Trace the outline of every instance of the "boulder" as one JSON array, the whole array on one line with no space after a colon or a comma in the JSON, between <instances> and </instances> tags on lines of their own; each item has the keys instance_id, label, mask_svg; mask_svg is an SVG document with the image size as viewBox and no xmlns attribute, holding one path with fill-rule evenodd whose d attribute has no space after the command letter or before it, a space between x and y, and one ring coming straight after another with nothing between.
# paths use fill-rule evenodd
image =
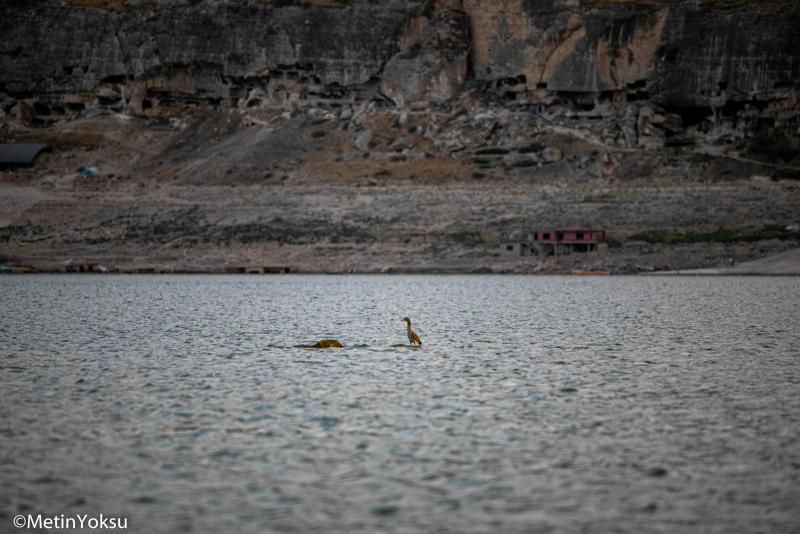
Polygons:
<instances>
[{"instance_id":1,"label":"boulder","mask_svg":"<svg viewBox=\"0 0 800 534\"><path fill-rule=\"evenodd\" d=\"M562 159L563 155L562 151L556 147L546 147L544 150L542 155L545 162L552 163L560 161Z\"/></svg>"},{"instance_id":2,"label":"boulder","mask_svg":"<svg viewBox=\"0 0 800 534\"><path fill-rule=\"evenodd\" d=\"M312 345L312 348L342 348L341 342L335 339L323 339Z\"/></svg>"},{"instance_id":3,"label":"boulder","mask_svg":"<svg viewBox=\"0 0 800 534\"><path fill-rule=\"evenodd\" d=\"M372 144L373 134L369 129L358 134L354 139L353 143L355 147L364 152L369 151L371 142Z\"/></svg>"}]
</instances>

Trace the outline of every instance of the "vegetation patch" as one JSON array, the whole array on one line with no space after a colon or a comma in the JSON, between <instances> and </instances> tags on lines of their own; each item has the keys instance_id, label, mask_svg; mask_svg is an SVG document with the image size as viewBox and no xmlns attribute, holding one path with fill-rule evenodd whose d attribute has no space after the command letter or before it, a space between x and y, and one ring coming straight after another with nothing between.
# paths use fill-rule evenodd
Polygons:
<instances>
[{"instance_id":1,"label":"vegetation patch","mask_svg":"<svg viewBox=\"0 0 800 534\"><path fill-rule=\"evenodd\" d=\"M531 144L517 149L518 154L526 154L537 153L543 151L545 147L544 145L537 143L533 143Z\"/></svg>"},{"instance_id":2,"label":"vegetation patch","mask_svg":"<svg viewBox=\"0 0 800 534\"><path fill-rule=\"evenodd\" d=\"M488 148L479 150L475 152L475 155L481 156L498 155L506 155L510 153L507 149L496 147Z\"/></svg>"},{"instance_id":3,"label":"vegetation patch","mask_svg":"<svg viewBox=\"0 0 800 534\"><path fill-rule=\"evenodd\" d=\"M672 230L652 230L633 235L628 238L629 241L643 241L653 244L676 244L754 242L772 239L787 240L800 240L800 233L791 231L781 226L773 225L758 229L721 229L711 232L683 232Z\"/></svg>"},{"instance_id":4,"label":"vegetation patch","mask_svg":"<svg viewBox=\"0 0 800 534\"><path fill-rule=\"evenodd\" d=\"M177 7L191 7L199 4L201 0L187 0L184 5L174 5L157 0L147 0L143 1L133 0L66 0L66 5L82 8L98 8L110 11L121 12L138 9L149 9L154 12Z\"/></svg>"},{"instance_id":5,"label":"vegetation patch","mask_svg":"<svg viewBox=\"0 0 800 534\"><path fill-rule=\"evenodd\" d=\"M533 160L519 160L514 162L513 162L511 166L515 168L522 168L533 167L537 165L537 162Z\"/></svg>"},{"instance_id":6,"label":"vegetation patch","mask_svg":"<svg viewBox=\"0 0 800 534\"><path fill-rule=\"evenodd\" d=\"M86 8L99 8L107 10L121 12L132 7L129 3L122 0L67 0L67 4L72 6Z\"/></svg>"},{"instance_id":7,"label":"vegetation patch","mask_svg":"<svg viewBox=\"0 0 800 534\"><path fill-rule=\"evenodd\" d=\"M263 4L270 4L276 7L283 7L294 6L308 8L313 6L330 7L343 7L360 2L365 0L257 0ZM374 3L372 0L366 0L370 3Z\"/></svg>"},{"instance_id":8,"label":"vegetation patch","mask_svg":"<svg viewBox=\"0 0 800 534\"><path fill-rule=\"evenodd\" d=\"M722 7L754 7L759 8L772 6L791 5L796 0L700 0L701 4L712 5ZM668 5L694 4L697 0L583 0L584 4L597 6L621 4L633 4Z\"/></svg>"}]
</instances>

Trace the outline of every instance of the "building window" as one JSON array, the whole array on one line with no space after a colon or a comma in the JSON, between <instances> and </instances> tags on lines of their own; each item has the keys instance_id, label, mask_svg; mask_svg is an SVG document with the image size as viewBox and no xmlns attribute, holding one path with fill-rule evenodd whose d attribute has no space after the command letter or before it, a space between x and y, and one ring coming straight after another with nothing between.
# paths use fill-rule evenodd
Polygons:
<instances>
[{"instance_id":1,"label":"building window","mask_svg":"<svg viewBox=\"0 0 800 534\"><path fill-rule=\"evenodd\" d=\"M582 232L577 232L576 235L576 240L583 240L584 238L584 233Z\"/></svg>"},{"instance_id":2,"label":"building window","mask_svg":"<svg viewBox=\"0 0 800 534\"><path fill-rule=\"evenodd\" d=\"M507 245L507 251L513 251L514 249L514 245Z\"/></svg>"}]
</instances>

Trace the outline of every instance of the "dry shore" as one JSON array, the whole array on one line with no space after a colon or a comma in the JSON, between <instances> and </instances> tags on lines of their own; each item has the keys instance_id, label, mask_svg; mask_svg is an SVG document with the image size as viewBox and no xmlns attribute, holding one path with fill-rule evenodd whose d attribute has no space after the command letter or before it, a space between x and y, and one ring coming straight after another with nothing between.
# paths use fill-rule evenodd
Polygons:
<instances>
[{"instance_id":1,"label":"dry shore","mask_svg":"<svg viewBox=\"0 0 800 534\"><path fill-rule=\"evenodd\" d=\"M14 142L48 142L53 150L40 156L32 168L0 171L0 263L29 265L40 271L62 271L91 262L111 271L228 272L250 267L279 267L307 273L456 272L562 273L583 272L629 273L696 269L735 265L796 248L800 180L782 170L720 156L615 149L537 127L534 117L523 128L515 115L476 115L472 125L457 121L440 127L440 133L429 136L430 114L369 113L358 125L340 115L316 112L264 115L260 125L238 112L195 116L186 121L163 121L108 115L33 128L15 125ZM608 253L513 257L503 255L503 243L524 241L535 228L596 228L606 231ZM504 134L490 133L477 149L453 151L438 146L439 139L485 127L484 122L508 125ZM535 155L521 149L533 142L543 149ZM359 145L365 131L372 137L368 147Z\"/></svg>"}]
</instances>

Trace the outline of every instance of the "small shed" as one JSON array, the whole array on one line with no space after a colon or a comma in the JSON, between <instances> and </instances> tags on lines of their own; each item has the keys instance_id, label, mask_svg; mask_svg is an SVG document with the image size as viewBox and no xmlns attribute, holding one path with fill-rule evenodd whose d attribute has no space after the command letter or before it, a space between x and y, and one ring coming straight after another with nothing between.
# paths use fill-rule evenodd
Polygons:
<instances>
[{"instance_id":1,"label":"small shed","mask_svg":"<svg viewBox=\"0 0 800 534\"><path fill-rule=\"evenodd\" d=\"M33 165L35 159L41 152L49 149L49 145L45 144L0 144L0 167L29 167Z\"/></svg>"},{"instance_id":2,"label":"small shed","mask_svg":"<svg viewBox=\"0 0 800 534\"><path fill-rule=\"evenodd\" d=\"M499 244L497 247L497 251L500 255L507 256L524 256L530 254L530 244L526 242L505 242Z\"/></svg>"}]
</instances>

